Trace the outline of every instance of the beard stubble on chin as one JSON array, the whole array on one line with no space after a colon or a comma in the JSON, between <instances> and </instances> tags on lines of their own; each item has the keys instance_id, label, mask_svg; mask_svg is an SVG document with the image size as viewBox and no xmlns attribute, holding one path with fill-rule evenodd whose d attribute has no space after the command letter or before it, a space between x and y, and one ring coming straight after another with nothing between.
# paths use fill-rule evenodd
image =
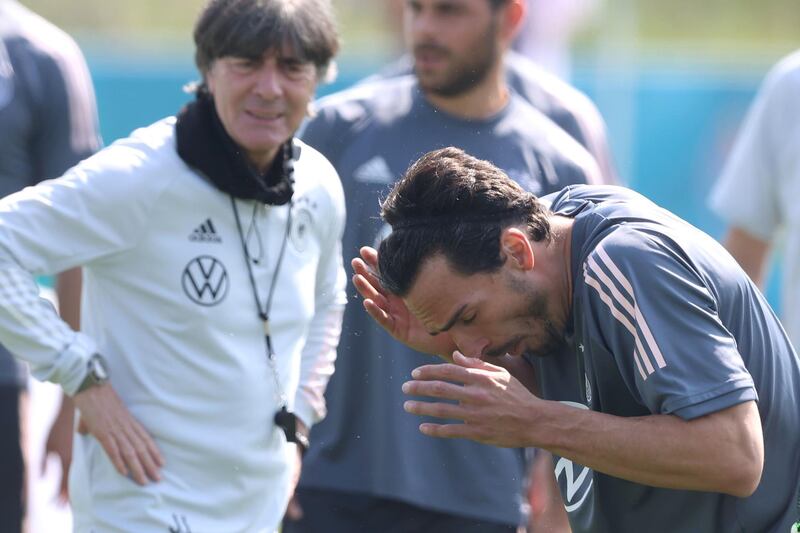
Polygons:
<instances>
[{"instance_id":1,"label":"beard stubble on chin","mask_svg":"<svg viewBox=\"0 0 800 533\"><path fill-rule=\"evenodd\" d=\"M472 69L464 71L457 72L442 82L437 83L427 82L424 77L417 72L417 77L424 92L443 97L454 97L459 96L467 92L484 80L487 76L489 67L479 70Z\"/></svg>"},{"instance_id":2,"label":"beard stubble on chin","mask_svg":"<svg viewBox=\"0 0 800 533\"><path fill-rule=\"evenodd\" d=\"M544 339L540 346L535 350L526 350L523 355L529 357L550 357L564 352L567 348L567 342L563 333L559 331L552 321L543 319L542 323L544 331Z\"/></svg>"},{"instance_id":3,"label":"beard stubble on chin","mask_svg":"<svg viewBox=\"0 0 800 533\"><path fill-rule=\"evenodd\" d=\"M526 315L533 326L540 326L542 331L539 339L538 346L534 349L529 348L524 351L523 355L527 357L549 357L563 352L567 347L566 337L563 324L560 328L553 320L549 308L549 300L546 295L522 283L518 280L512 279L509 285L521 294L524 294L527 301L526 310Z\"/></svg>"}]
</instances>

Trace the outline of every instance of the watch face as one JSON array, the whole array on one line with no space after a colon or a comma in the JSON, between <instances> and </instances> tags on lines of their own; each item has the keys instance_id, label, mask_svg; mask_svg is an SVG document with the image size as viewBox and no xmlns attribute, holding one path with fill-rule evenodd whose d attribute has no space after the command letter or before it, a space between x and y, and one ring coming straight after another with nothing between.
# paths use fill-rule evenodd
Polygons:
<instances>
[{"instance_id":1,"label":"watch face","mask_svg":"<svg viewBox=\"0 0 800 533\"><path fill-rule=\"evenodd\" d=\"M103 382L108 380L108 373L104 364L102 360L99 356L94 356L90 361L89 369L90 371L98 382Z\"/></svg>"}]
</instances>

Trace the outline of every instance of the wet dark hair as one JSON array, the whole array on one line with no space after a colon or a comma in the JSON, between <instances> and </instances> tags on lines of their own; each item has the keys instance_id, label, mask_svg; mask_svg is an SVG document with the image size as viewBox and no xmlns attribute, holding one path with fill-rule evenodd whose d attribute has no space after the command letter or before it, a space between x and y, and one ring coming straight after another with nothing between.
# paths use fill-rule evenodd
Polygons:
<instances>
[{"instance_id":1,"label":"wet dark hair","mask_svg":"<svg viewBox=\"0 0 800 533\"><path fill-rule=\"evenodd\" d=\"M214 60L227 56L260 60L268 50L283 51L287 46L301 61L314 63L318 79L324 78L331 61L339 49L339 42L330 0L210 0L198 18L194 28L195 62L204 79Z\"/></svg>"},{"instance_id":2,"label":"wet dark hair","mask_svg":"<svg viewBox=\"0 0 800 533\"><path fill-rule=\"evenodd\" d=\"M505 260L500 248L500 235L505 228L523 224L533 242L552 239L548 210L535 196L524 189L493 164L473 157L459 149L451 147L429 152L412 165L383 202L381 215L392 228L392 233L381 242L379 249L379 272L384 288L397 295L405 296L410 290L424 261L441 253L454 270L464 275L497 271Z\"/></svg>"}]
</instances>

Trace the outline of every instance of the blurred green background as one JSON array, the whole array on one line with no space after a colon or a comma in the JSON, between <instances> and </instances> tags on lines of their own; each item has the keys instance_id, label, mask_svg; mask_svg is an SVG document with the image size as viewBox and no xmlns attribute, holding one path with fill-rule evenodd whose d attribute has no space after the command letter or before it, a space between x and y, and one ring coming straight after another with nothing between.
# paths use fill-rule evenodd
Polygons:
<instances>
[{"instance_id":1,"label":"blurred green background","mask_svg":"<svg viewBox=\"0 0 800 533\"><path fill-rule=\"evenodd\" d=\"M575 42L578 55L591 55L608 31L618 28L621 22L634 20L634 27L625 29L641 49L650 53L677 52L696 57L712 54L732 61L743 56L752 60L797 46L800 29L800 1L789 0L603 0L598 15ZM99 41L111 41L114 48L130 48L135 50L164 52L163 46L190 47L189 33L195 16L203 4L202 0L51 0L25 0L23 3L78 37L79 42L90 44ZM344 55L359 55L360 48L379 53L387 52L394 43L387 37L399 21L392 25L386 15L386 6L391 0L333 0L345 40Z\"/></svg>"}]
</instances>

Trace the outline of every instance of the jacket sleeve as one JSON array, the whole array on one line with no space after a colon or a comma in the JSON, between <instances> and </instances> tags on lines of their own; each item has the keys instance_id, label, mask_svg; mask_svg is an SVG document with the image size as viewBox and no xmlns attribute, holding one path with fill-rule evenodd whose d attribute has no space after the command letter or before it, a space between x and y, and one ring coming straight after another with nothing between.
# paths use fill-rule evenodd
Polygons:
<instances>
[{"instance_id":1,"label":"jacket sleeve","mask_svg":"<svg viewBox=\"0 0 800 533\"><path fill-rule=\"evenodd\" d=\"M340 181L333 167L318 154L313 154L321 159L324 165L320 174L327 190L329 203L326 222L320 233L321 251L315 281L315 311L302 354L299 385L294 406L295 412L308 427L320 421L326 414L324 393L330 378L333 373L337 347L340 338L343 312L347 300L345 291L346 277L343 265L342 242L345 220L345 203Z\"/></svg>"},{"instance_id":2,"label":"jacket sleeve","mask_svg":"<svg viewBox=\"0 0 800 533\"><path fill-rule=\"evenodd\" d=\"M96 343L84 334L74 331L60 319L52 305L39 295L34 276L57 273L76 266L89 265L94 261L134 246L147 217L152 190L137 186L136 172L131 170L141 158L140 152L121 145L115 145L84 161L61 178L46 181L0 200L0 340L15 356L28 362L35 378L60 384L68 395L74 394L84 376L86 361L96 349Z\"/></svg>"}]
</instances>

